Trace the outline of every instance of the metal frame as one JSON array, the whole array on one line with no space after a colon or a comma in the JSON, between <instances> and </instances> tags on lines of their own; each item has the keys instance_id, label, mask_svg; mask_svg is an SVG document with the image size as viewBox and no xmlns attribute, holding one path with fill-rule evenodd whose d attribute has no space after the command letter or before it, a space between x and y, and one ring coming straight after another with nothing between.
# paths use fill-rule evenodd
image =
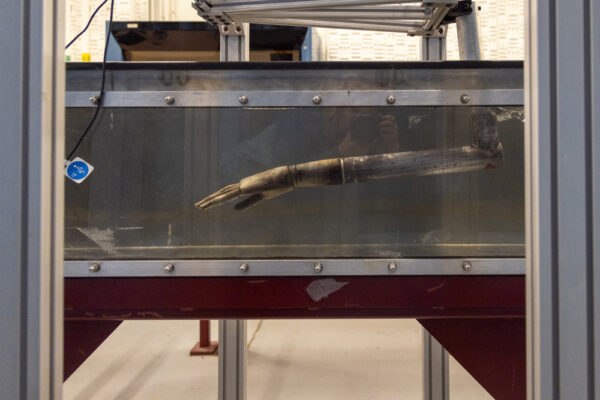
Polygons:
<instances>
[{"instance_id":1,"label":"metal frame","mask_svg":"<svg viewBox=\"0 0 600 400\"><path fill-rule=\"evenodd\" d=\"M532 400L571 399L598 399L600 395L600 159L600 52L600 36L597 29L600 23L600 4L597 0L575 1L555 1L529 0L527 5L526 72L526 232L527 254L527 308L528 398Z\"/></svg>"},{"instance_id":2,"label":"metal frame","mask_svg":"<svg viewBox=\"0 0 600 400\"><path fill-rule=\"evenodd\" d=\"M421 59L424 61L441 61L446 60L447 56L446 39L446 36L441 37L421 37Z\"/></svg>"},{"instance_id":3,"label":"metal frame","mask_svg":"<svg viewBox=\"0 0 600 400\"><path fill-rule=\"evenodd\" d=\"M239 24L235 24L231 26L227 25L219 25L220 35L220 61L249 61L249 39L250 29L248 23L243 23Z\"/></svg>"},{"instance_id":4,"label":"metal frame","mask_svg":"<svg viewBox=\"0 0 600 400\"><path fill-rule=\"evenodd\" d=\"M522 89L493 89L489 90L355 90L297 91L139 91L132 92L120 91L106 91L103 103L105 107L165 107L169 108L186 107L314 107L373 106L468 106L522 105L524 100ZM67 93L66 107L95 107L89 99L98 93L83 91L71 91ZM464 103L464 95L470 96L468 103ZM319 95L320 101L315 103L314 97ZM395 100L390 103L390 95Z\"/></svg>"},{"instance_id":5,"label":"metal frame","mask_svg":"<svg viewBox=\"0 0 600 400\"><path fill-rule=\"evenodd\" d=\"M218 382L218 400L246 400L246 394L247 327L247 320L219 320ZM249 54L250 31L248 23L230 25L220 25L220 61L249 61ZM242 97L238 97L238 104L243 103Z\"/></svg>"},{"instance_id":6,"label":"metal frame","mask_svg":"<svg viewBox=\"0 0 600 400\"><path fill-rule=\"evenodd\" d=\"M9 399L60 399L62 390L63 274L62 268L63 250L63 219L64 89L65 85L64 64L64 1L46 0L41 2L15 1L3 4L0 16L0 47L3 57L0 79L0 121L2 128L0 152L2 163L0 174L3 189L0 193L0 253L3 259L2 276L0 283L0 375L1 398Z\"/></svg>"},{"instance_id":7,"label":"metal frame","mask_svg":"<svg viewBox=\"0 0 600 400\"><path fill-rule=\"evenodd\" d=\"M446 16L460 2L456 0L435 0L424 2L408 0L271 0L267 2L258 0L241 1L233 0L195 0L192 4L200 16L210 23L222 26L234 26L241 23L247 23L338 28L401 32L411 35L436 36L441 34L438 30L443 23Z\"/></svg>"},{"instance_id":8,"label":"metal frame","mask_svg":"<svg viewBox=\"0 0 600 400\"><path fill-rule=\"evenodd\" d=\"M481 50L478 16L479 9L476 3L472 3L472 12L466 15L457 17L456 23L459 51L460 60L482 60L482 48Z\"/></svg>"},{"instance_id":9,"label":"metal frame","mask_svg":"<svg viewBox=\"0 0 600 400\"><path fill-rule=\"evenodd\" d=\"M423 327L423 400L449 400L450 396L449 383L449 354L439 342Z\"/></svg>"},{"instance_id":10,"label":"metal frame","mask_svg":"<svg viewBox=\"0 0 600 400\"><path fill-rule=\"evenodd\" d=\"M247 322L244 320L219 320L219 355L218 366L219 370L218 379L218 400L244 400L246 396L247 333Z\"/></svg>"},{"instance_id":11,"label":"metal frame","mask_svg":"<svg viewBox=\"0 0 600 400\"><path fill-rule=\"evenodd\" d=\"M423 400L448 400L449 396L449 374L448 353L443 347L431 334L424 326L422 329L422 349L423 371ZM441 61L445 60L447 56L446 39L445 35L442 37L421 37L421 61ZM464 264L465 268L471 264Z\"/></svg>"},{"instance_id":12,"label":"metal frame","mask_svg":"<svg viewBox=\"0 0 600 400\"><path fill-rule=\"evenodd\" d=\"M177 277L225 277L248 276L338 276L439 275L523 275L525 270L525 260L520 258L450 258L430 259L327 259L305 260L141 260L65 261L64 271L66 277L162 277L168 276Z\"/></svg>"}]
</instances>

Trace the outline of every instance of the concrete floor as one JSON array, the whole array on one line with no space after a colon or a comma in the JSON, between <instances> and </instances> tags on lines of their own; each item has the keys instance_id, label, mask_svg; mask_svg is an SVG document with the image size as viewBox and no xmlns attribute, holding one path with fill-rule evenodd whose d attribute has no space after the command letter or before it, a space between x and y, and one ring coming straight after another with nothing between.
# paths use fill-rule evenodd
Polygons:
<instances>
[{"instance_id":1,"label":"concrete floor","mask_svg":"<svg viewBox=\"0 0 600 400\"><path fill-rule=\"evenodd\" d=\"M248 322L249 351L247 376L248 400L286 399L291 400L310 398L334 400L399 399L422 400L421 327L415 320L267 320ZM128 321L121 325L64 384L64 399L69 400L100 400L161 399L192 400L217 399L217 356L188 356L189 350L198 339L198 321ZM452 358L450 364L450 391L452 400L480 400L491 399L490 395ZM212 322L213 339L217 339L217 324Z\"/></svg>"}]
</instances>

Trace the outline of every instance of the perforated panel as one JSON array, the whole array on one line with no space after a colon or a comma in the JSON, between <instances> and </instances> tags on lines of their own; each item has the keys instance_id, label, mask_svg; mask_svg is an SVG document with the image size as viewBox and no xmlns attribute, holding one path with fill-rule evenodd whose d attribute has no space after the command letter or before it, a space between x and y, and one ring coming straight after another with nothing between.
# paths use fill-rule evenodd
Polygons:
<instances>
[{"instance_id":1,"label":"perforated panel","mask_svg":"<svg viewBox=\"0 0 600 400\"><path fill-rule=\"evenodd\" d=\"M101 61L103 53L105 40L106 22L109 20L110 4L109 0L106 5L98 12L91 24L87 32L78 39L66 52L66 56L72 61L82 61L82 55L86 53L91 55L91 61ZM67 43L84 28L95 9L101 4L103 0L67 0L66 19L66 34L65 39ZM149 19L149 0L115 0L113 19L115 21L144 21Z\"/></svg>"}]
</instances>

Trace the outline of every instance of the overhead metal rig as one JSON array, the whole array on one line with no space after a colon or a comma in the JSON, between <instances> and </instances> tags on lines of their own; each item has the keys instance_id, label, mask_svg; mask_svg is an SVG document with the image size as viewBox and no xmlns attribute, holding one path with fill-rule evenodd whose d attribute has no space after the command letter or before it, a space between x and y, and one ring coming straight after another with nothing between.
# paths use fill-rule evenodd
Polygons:
<instances>
[{"instance_id":1,"label":"overhead metal rig","mask_svg":"<svg viewBox=\"0 0 600 400\"><path fill-rule=\"evenodd\" d=\"M219 26L222 33L231 35L244 34L244 23L355 29L406 33L411 36L438 37L445 37L447 24L455 21L457 17L467 15L472 12L471 0L435 0L424 2L405 0L386 1L382 0L209 0L194 0L192 5L207 22Z\"/></svg>"}]
</instances>

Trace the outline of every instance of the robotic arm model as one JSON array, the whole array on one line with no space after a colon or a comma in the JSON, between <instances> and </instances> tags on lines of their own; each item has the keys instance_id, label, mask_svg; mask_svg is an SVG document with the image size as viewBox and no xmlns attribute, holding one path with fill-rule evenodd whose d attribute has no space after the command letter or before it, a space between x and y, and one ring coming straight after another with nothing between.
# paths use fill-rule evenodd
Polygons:
<instances>
[{"instance_id":1,"label":"robotic arm model","mask_svg":"<svg viewBox=\"0 0 600 400\"><path fill-rule=\"evenodd\" d=\"M496 118L490 112L482 110L473 110L471 114L473 130L473 143L467 146L451 148L446 150L438 149L419 151L402 152L363 156L328 159L286 166L280 166L246 177L239 182L225 187L195 204L197 209L205 209L224 204L241 197L248 196L236 205L235 209L242 210L252 206L261 201L271 199L300 187L336 185L392 178L408 175L433 175L472 171L500 166L502 161L502 146L498 139Z\"/></svg>"}]
</instances>

